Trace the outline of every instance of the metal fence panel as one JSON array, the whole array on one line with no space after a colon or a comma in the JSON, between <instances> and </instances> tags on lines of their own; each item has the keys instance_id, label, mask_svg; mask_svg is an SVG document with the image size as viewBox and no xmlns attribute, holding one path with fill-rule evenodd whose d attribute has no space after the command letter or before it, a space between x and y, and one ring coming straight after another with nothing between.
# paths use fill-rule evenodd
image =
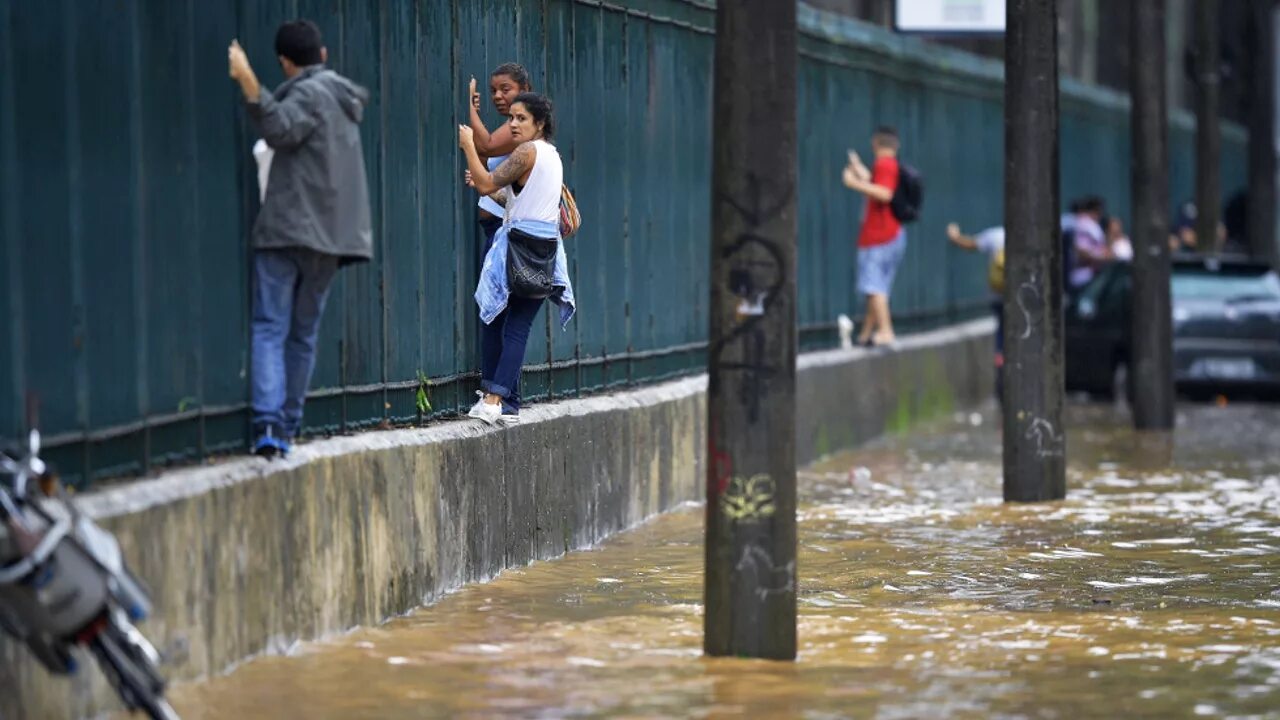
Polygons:
<instances>
[{"instance_id":1,"label":"metal fence panel","mask_svg":"<svg viewBox=\"0 0 1280 720\"><path fill-rule=\"evenodd\" d=\"M625 173L617 170L629 166L632 140L629 135L628 94L628 17L619 10L607 9L602 11L601 25L602 87L601 95L602 145L607 149L602 171L609 179L611 190L600 194L600 214L595 236L604 240L599 246L599 260L605 280L605 293L602 307L605 332L599 352L611 360L604 365L603 381L607 385L625 384L628 378L628 362L612 358L624 358L631 344L628 310L628 301L631 288L628 268L631 261L631 242L624 194L628 186Z\"/></svg>"},{"instance_id":2,"label":"metal fence panel","mask_svg":"<svg viewBox=\"0 0 1280 720\"><path fill-rule=\"evenodd\" d=\"M362 129L375 227L375 261L340 273L322 326L306 428L312 435L423 420L464 410L477 383L478 325L472 294L481 258L474 194L462 186L455 127L466 120L465 89L472 75L486 92L483 114L491 127L500 121L487 102L488 72L501 61L520 61L557 104L558 146L585 219L582 234L567 244L580 313L564 332L548 311L531 341L523 384L527 398L557 397L696 371L705 360L714 12L703 0L416 0L400 2L365 0L52 0L0 3L0 259L4 264L0 314L9 320L0 359L0 437L21 432L27 392L36 393L55 461L78 484L244 447L248 426L250 231L258 205L252 131L225 66L226 42L239 37L266 86L280 82L272 41L279 22L298 16L314 18L324 33L334 67L374 93ZM798 305L804 347L831 345L836 314L862 312L855 290L856 238L864 202L839 184L847 147L870 157L869 135L881 122L899 126L905 158L925 175L927 202L891 300L903 328L921 327L986 311L986 262L946 244L942 228L953 219L974 230L1001 222L1003 116L1000 65L802 8ZM1126 220L1129 206L1127 103L1116 95L1067 84L1063 106L1063 197L1097 191ZM1176 203L1192 196L1194 126L1179 114L1171 131L1171 196ZM1231 194L1244 179L1245 137L1230 125L1224 131L1224 191ZM415 399L423 378L432 408L422 413Z\"/></svg>"},{"instance_id":3,"label":"metal fence panel","mask_svg":"<svg viewBox=\"0 0 1280 720\"><path fill-rule=\"evenodd\" d=\"M81 424L82 404L76 393L81 367L83 342L76 343L80 323L76 313L80 259L74 258L73 242L79 241L70 228L72 182L68 141L74 119L67 108L63 80L69 73L69 45L65 3L16 3L11 9L14 62L6 67L11 69L14 103L8 106L17 140L15 146L16 184L4 189L18 198L11 205L15 212L19 242L19 293L23 316L20 320L24 333L17 344L24 356L25 377L19 380L21 386L39 388L44 406L41 416L44 423L52 428L70 428ZM18 113L17 107L48 108L46 113Z\"/></svg>"},{"instance_id":4,"label":"metal fence panel","mask_svg":"<svg viewBox=\"0 0 1280 720\"><path fill-rule=\"evenodd\" d=\"M421 274L421 258L426 238L420 223L419 205L422 149L422 128L418 95L418 39L417 8L414 3L399 2L384 4L385 14L380 24L384 51L380 89L384 143L381 148L382 224L380 235L385 256L396 261L383 263L383 322L386 353L382 374L387 381L415 381L422 368L420 339L423 320L419 295L424 279ZM399 388L386 393L387 416L393 423L417 419L412 388Z\"/></svg>"},{"instance_id":5,"label":"metal fence panel","mask_svg":"<svg viewBox=\"0 0 1280 720\"><path fill-rule=\"evenodd\" d=\"M140 237L134 203L123 200L118 194L80 190L78 225L82 238L88 228L88 242L82 242L83 266L92 270L83 274L84 345L86 356L88 426L97 428L110 427L135 421L143 410L142 383L146 353L138 351L142 328L138 322L138 290L141 286L139 246L128 241ZM74 25L76 75L93 73L95 68L111 67L119 70L92 83L78 83L68 87L68 99L77 109L69 113L82 121L88 112L95 120L90 126L80 122L75 141L81 149L92 148L94 161L80 163L81 188L138 188L139 179L135 162L139 154L138 139L134 134L133 107L121 101L133 97L134 18L128 13L102 13L115 3L97 2L89 4L96 12L72 15L69 19ZM193 193L188 185L187 192L176 191L181 206L189 208ZM111 143L95 142L97 132L114 139ZM174 240L192 245L196 240L188 235ZM100 108L120 107L120 112L93 112ZM121 244L113 236L127 240Z\"/></svg>"}]
</instances>

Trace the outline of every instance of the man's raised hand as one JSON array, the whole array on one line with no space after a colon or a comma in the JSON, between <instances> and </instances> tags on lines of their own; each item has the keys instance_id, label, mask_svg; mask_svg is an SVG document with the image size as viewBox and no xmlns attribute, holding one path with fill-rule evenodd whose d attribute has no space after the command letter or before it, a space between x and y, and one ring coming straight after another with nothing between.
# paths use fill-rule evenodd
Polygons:
<instances>
[{"instance_id":1,"label":"man's raised hand","mask_svg":"<svg viewBox=\"0 0 1280 720\"><path fill-rule=\"evenodd\" d=\"M239 80L245 77L252 72L246 53L234 38L228 50L229 71L229 75L232 79Z\"/></svg>"}]
</instances>

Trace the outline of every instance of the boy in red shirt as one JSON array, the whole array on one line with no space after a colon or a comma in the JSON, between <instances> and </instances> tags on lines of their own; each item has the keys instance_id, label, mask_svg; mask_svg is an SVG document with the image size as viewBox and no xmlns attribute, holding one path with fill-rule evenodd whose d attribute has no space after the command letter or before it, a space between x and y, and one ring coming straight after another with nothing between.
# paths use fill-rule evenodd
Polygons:
<instances>
[{"instance_id":1,"label":"boy in red shirt","mask_svg":"<svg viewBox=\"0 0 1280 720\"><path fill-rule=\"evenodd\" d=\"M858 338L858 344L876 346L891 344L895 338L889 310L889 298L894 277L906 250L906 231L893 213L890 204L899 179L899 164L897 158L899 139L895 129L883 125L871 136L874 159L873 168L868 170L855 151L849 151L849 162L843 173L843 183L849 188L868 197L862 227L858 242L858 291L867 296L865 320Z\"/></svg>"}]
</instances>

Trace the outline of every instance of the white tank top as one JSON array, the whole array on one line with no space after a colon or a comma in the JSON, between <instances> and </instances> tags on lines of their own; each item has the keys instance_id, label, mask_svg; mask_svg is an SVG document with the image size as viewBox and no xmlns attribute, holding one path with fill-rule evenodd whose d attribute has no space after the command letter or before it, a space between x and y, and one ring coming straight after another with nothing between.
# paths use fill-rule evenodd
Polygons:
<instances>
[{"instance_id":1,"label":"white tank top","mask_svg":"<svg viewBox=\"0 0 1280 720\"><path fill-rule=\"evenodd\" d=\"M518 221L529 220L559 224L559 208L563 178L563 168L560 156L555 147L541 139L533 142L537 154L534 167L523 190L517 194L512 186L507 188L506 222L510 224Z\"/></svg>"}]
</instances>

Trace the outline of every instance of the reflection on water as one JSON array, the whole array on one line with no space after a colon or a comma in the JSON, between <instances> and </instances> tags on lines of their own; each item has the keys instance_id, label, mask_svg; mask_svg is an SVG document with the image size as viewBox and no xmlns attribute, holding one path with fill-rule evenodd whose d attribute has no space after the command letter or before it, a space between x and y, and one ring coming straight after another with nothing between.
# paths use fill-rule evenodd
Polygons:
<instances>
[{"instance_id":1,"label":"reflection on water","mask_svg":"<svg viewBox=\"0 0 1280 720\"><path fill-rule=\"evenodd\" d=\"M304 646L291 657L260 658L224 678L175 690L175 703L186 718L624 717L629 718L889 718L1280 717L1280 407L1186 408L1177 436L1135 436L1111 408L1073 408L1068 501L1007 507L1000 500L999 440L994 414L961 415L927 433L891 438L808 468L801 474L800 657L796 664L701 657L702 512L693 509L668 515L597 548L505 574L490 584L470 587L408 617L328 643Z\"/></svg>"}]
</instances>

